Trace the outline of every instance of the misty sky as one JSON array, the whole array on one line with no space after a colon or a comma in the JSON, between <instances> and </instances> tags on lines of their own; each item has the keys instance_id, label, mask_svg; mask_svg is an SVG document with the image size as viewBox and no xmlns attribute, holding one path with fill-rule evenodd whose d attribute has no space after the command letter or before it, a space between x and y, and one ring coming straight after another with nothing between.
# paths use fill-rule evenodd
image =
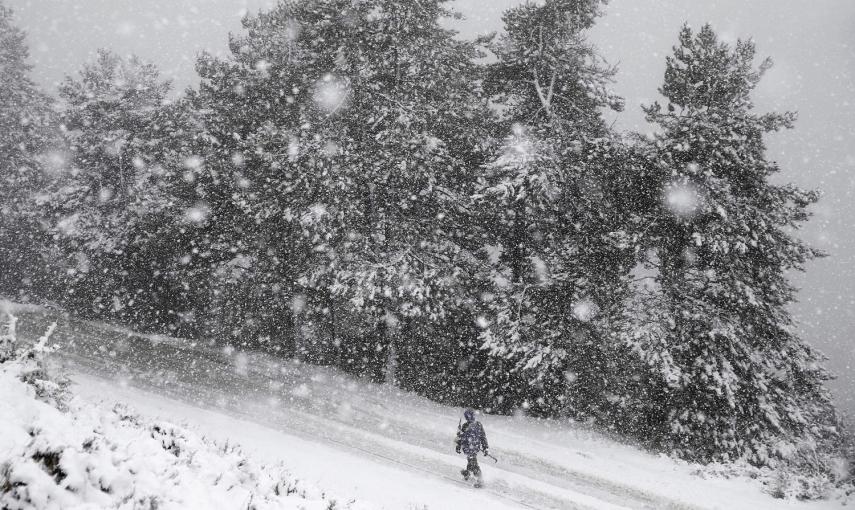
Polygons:
<instances>
[{"instance_id":1,"label":"misty sky","mask_svg":"<svg viewBox=\"0 0 855 510\"><path fill-rule=\"evenodd\" d=\"M828 366L840 378L831 384L841 407L855 416L855 297L851 291L855 285L855 202L855 137L855 2L851 0L611 0L591 37L608 60L621 68L614 88L627 99L627 110L614 118L619 129L647 131L639 105L654 100L664 72L664 61L684 20L697 27L709 20L725 40L753 37L762 56L772 56L777 64L761 84L756 97L758 109L798 110L800 119L795 130L770 138L770 152L783 168L781 179L826 192L802 235L831 256L809 265L807 274L795 276L802 290L794 310L803 336L829 356ZM228 33L239 30L241 14L275 4L275 0L5 0L17 13L19 24L28 32L36 80L51 92L66 73L73 73L102 46L124 54L134 53L159 65L164 75L174 80L178 90L195 83L194 60L199 50L226 53ZM457 0L452 4L467 18L457 24L464 36L501 29L501 11L520 0Z\"/></svg>"}]
</instances>

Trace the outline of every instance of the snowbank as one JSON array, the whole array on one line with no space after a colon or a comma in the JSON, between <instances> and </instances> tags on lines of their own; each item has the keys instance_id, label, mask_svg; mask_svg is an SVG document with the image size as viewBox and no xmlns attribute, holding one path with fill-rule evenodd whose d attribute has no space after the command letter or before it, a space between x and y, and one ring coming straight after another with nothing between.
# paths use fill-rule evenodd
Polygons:
<instances>
[{"instance_id":1,"label":"snowbank","mask_svg":"<svg viewBox=\"0 0 855 510\"><path fill-rule=\"evenodd\" d=\"M110 409L92 405L72 396L63 382L48 376L42 362L42 354L48 351L46 334L39 346L14 350L14 355L0 360L0 464L0 507L7 509L213 509L282 509L323 510L345 508L366 508L352 503L343 504L327 498L323 493L298 481L281 467L271 468L257 465L235 446L206 439L183 427L167 421L149 421L121 405ZM0 339L0 345L14 345L14 319Z\"/></svg>"}]
</instances>

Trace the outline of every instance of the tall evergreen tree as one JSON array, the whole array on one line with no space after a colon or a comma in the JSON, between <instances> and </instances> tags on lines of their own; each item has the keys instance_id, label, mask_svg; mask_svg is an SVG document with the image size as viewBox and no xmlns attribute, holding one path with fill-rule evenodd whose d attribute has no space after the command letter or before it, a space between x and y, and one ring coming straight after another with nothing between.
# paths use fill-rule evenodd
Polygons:
<instances>
[{"instance_id":1,"label":"tall evergreen tree","mask_svg":"<svg viewBox=\"0 0 855 510\"><path fill-rule=\"evenodd\" d=\"M821 366L821 356L797 336L788 308L796 292L786 275L820 254L793 234L809 218L808 207L818 199L817 193L770 181L780 168L766 157L765 135L792 126L795 116L790 113L755 114L750 95L771 63L767 60L754 68L755 47L752 41L738 41L734 47L719 41L711 27L705 25L698 33L685 26L668 64L661 92L667 100L666 108L657 103L645 108L648 119L662 130L648 148L652 171L648 174L662 193L662 203L654 210L649 232L654 251L650 263L656 268L654 297L644 297L653 310L641 320L648 322L630 334L632 350L650 370L649 380L654 389L646 413L660 436L686 458L705 460L745 458L759 464L772 463L801 447L818 448L837 435L834 411L823 383L829 377Z\"/></svg>"},{"instance_id":2,"label":"tall evergreen tree","mask_svg":"<svg viewBox=\"0 0 855 510\"><path fill-rule=\"evenodd\" d=\"M0 198L0 267L0 293L12 295L22 293L24 298L32 292L43 293L51 286L50 276L44 273L41 256L47 240L38 222L38 210L33 199L49 179L48 173L61 157L57 147L50 99L38 89L29 76L31 65L27 62L28 52L23 31L15 26L12 11L0 2Z\"/></svg>"},{"instance_id":3,"label":"tall evergreen tree","mask_svg":"<svg viewBox=\"0 0 855 510\"><path fill-rule=\"evenodd\" d=\"M65 272L69 275L67 304L78 313L112 316L144 327L162 327L175 320L165 315L176 303L164 296L174 292L175 283L170 283L164 269L177 254L165 244L164 234L176 221L175 201L166 187L165 173L176 153L166 149L175 143L174 135L182 133L176 119L181 117L180 109L168 104L169 83L160 79L157 68L134 57L126 58L101 50L95 62L84 66L78 78L68 77L59 89L63 102L62 123L69 150L68 171L50 185L51 212L58 244L65 255Z\"/></svg>"},{"instance_id":4,"label":"tall evergreen tree","mask_svg":"<svg viewBox=\"0 0 855 510\"><path fill-rule=\"evenodd\" d=\"M222 191L209 201L216 217L228 211L228 221L218 222L224 246L240 246L240 232L254 232L264 245L237 249L263 250L262 258L277 258L274 280L284 281L282 306L300 309L289 326L297 331L314 325L313 338L322 337L321 355L356 369L368 369L380 380L390 348L401 338L392 331L417 317L436 319L443 316L455 274L455 235L463 235L449 214L463 199L458 189L467 180L467 159L478 158L476 118L487 111L473 90L475 48L440 26L441 18L448 14L440 1L315 1L287 4L244 20L247 36L232 38L233 57L227 61L204 57L198 65L204 81L197 99L204 111L209 143L204 164L222 176L241 176L216 185Z\"/></svg>"},{"instance_id":5,"label":"tall evergreen tree","mask_svg":"<svg viewBox=\"0 0 855 510\"><path fill-rule=\"evenodd\" d=\"M349 77L352 92L342 122L345 150L354 150L338 162L351 180L351 209L344 217L347 234L356 234L339 246L340 257L333 288L349 289L341 295L361 309L373 314L377 333L375 348L394 364L398 352L407 349L402 340L414 337L422 327L439 337L449 310L457 310L465 296L461 291L460 240L467 232L453 220L474 178L472 162L482 157L478 151L479 120L487 116L477 94L474 46L456 39L453 32L441 26L442 18L450 14L444 7L445 1L433 1L378 2L367 28L366 39L359 41L354 57L335 73ZM417 357L409 362L411 368L419 368L420 361ZM364 119L369 119L370 127L363 126Z\"/></svg>"},{"instance_id":6,"label":"tall evergreen tree","mask_svg":"<svg viewBox=\"0 0 855 510\"><path fill-rule=\"evenodd\" d=\"M599 415L607 392L605 375L610 361L605 340L606 326L619 308L633 257L620 226L624 220L612 189L618 182L620 144L603 120L602 109L620 110L623 102L607 89L614 72L583 37L600 13L600 1L549 0L542 4L527 3L508 11L504 17L506 32L493 47L499 61L489 67L486 89L503 108L502 125L509 134L493 162L487 165L476 198L489 249L484 260L489 268L484 277L494 282L486 293L486 314L482 339L499 366L494 373L512 376L496 388L498 409L523 405L543 414Z\"/></svg>"}]
</instances>

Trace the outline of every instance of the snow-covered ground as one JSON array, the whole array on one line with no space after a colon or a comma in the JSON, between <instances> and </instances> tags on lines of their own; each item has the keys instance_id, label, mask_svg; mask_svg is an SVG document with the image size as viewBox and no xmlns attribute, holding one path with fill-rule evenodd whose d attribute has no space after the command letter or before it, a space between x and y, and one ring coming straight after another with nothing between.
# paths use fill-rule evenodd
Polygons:
<instances>
[{"instance_id":1,"label":"snow-covered ground","mask_svg":"<svg viewBox=\"0 0 855 510\"><path fill-rule=\"evenodd\" d=\"M517 417L481 416L498 463L482 459L487 487L477 490L461 480L458 473L466 461L454 454L453 441L460 411L387 386L371 384L325 368L289 362L268 355L221 348L177 339L139 335L110 326L64 319L54 312L18 308L20 337L37 338L52 319L60 322L53 339L62 346L53 362L63 365L75 383L73 391L84 400L110 409L116 403L128 404L143 416L168 420L220 442L239 443L250 459L268 465L282 465L310 485L320 487L340 501L354 500L367 507L394 509L506 508L607 509L630 508L752 509L791 508L808 509L841 507L842 501L801 502L775 499L763 492L761 483L746 476L710 477L709 470L652 454L576 424Z\"/></svg>"},{"instance_id":2,"label":"snow-covered ground","mask_svg":"<svg viewBox=\"0 0 855 510\"><path fill-rule=\"evenodd\" d=\"M168 420L146 418L120 404L106 407L104 402L93 404L91 399L76 397L67 389L68 381L44 370L45 341L33 348L16 341L13 324L0 329L0 494L0 507L4 510L94 510L99 509L176 510L192 509L223 510L241 509L250 510L371 510L368 506L344 499L336 499L301 482L280 465L263 466L251 459L232 442L218 442Z\"/></svg>"}]
</instances>

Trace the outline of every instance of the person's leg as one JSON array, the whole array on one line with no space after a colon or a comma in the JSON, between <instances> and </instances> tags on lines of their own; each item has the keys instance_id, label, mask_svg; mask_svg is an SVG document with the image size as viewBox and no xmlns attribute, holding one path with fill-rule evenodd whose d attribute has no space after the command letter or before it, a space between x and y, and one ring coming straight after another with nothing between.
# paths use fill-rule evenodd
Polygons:
<instances>
[{"instance_id":1,"label":"person's leg","mask_svg":"<svg viewBox=\"0 0 855 510\"><path fill-rule=\"evenodd\" d=\"M480 472L477 460L477 456L473 455L472 456L468 456L467 469L468 472L477 476Z\"/></svg>"},{"instance_id":2,"label":"person's leg","mask_svg":"<svg viewBox=\"0 0 855 510\"><path fill-rule=\"evenodd\" d=\"M471 457L467 457L467 465L466 469L461 470L461 473L465 480L468 480L470 476L471 469Z\"/></svg>"},{"instance_id":3,"label":"person's leg","mask_svg":"<svg viewBox=\"0 0 855 510\"><path fill-rule=\"evenodd\" d=\"M475 476L476 480L475 486L480 487L482 483L482 479L480 467L477 459L477 455L472 455L474 456L469 457L469 463L466 469L471 472Z\"/></svg>"},{"instance_id":4,"label":"person's leg","mask_svg":"<svg viewBox=\"0 0 855 510\"><path fill-rule=\"evenodd\" d=\"M477 456L474 456L470 457L471 462L471 466L468 469L471 473L478 477L480 477L481 473L480 467L478 463Z\"/></svg>"}]
</instances>

